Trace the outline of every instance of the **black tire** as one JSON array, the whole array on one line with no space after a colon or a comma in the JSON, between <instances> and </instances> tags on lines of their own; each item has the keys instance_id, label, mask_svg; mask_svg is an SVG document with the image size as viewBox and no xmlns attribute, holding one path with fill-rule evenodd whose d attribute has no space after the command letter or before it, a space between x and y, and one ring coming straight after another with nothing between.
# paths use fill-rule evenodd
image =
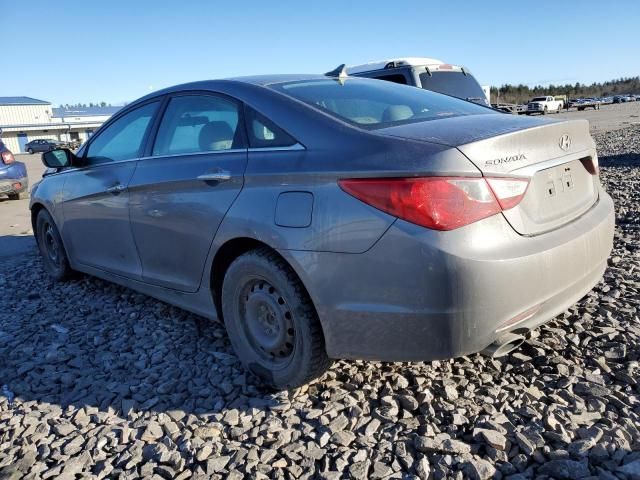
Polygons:
<instances>
[{"instance_id":1,"label":"black tire","mask_svg":"<svg viewBox=\"0 0 640 480\"><path fill-rule=\"evenodd\" d=\"M43 209L38 214L36 221L36 229L35 236L43 261L46 271L57 281L63 281L72 277L74 272L69 265L67 254L57 228L53 219L47 210Z\"/></svg>"},{"instance_id":2,"label":"black tire","mask_svg":"<svg viewBox=\"0 0 640 480\"><path fill-rule=\"evenodd\" d=\"M300 280L292 269L278 254L267 248L261 248L241 255L229 267L224 278L221 297L223 318L232 345L241 362L267 386L281 390L297 388L322 375L329 367L331 362L326 353L323 332L313 304Z\"/></svg>"},{"instance_id":3,"label":"black tire","mask_svg":"<svg viewBox=\"0 0 640 480\"><path fill-rule=\"evenodd\" d=\"M19 192L17 193L12 193L8 194L9 201L10 200L19 200L23 198L24 198L23 192Z\"/></svg>"},{"instance_id":4,"label":"black tire","mask_svg":"<svg viewBox=\"0 0 640 480\"><path fill-rule=\"evenodd\" d=\"M542 114L542 115L546 115L548 112L548 108L545 104Z\"/></svg>"},{"instance_id":5,"label":"black tire","mask_svg":"<svg viewBox=\"0 0 640 480\"><path fill-rule=\"evenodd\" d=\"M28 148L27 153L31 154L35 153L34 152L32 148Z\"/></svg>"}]
</instances>

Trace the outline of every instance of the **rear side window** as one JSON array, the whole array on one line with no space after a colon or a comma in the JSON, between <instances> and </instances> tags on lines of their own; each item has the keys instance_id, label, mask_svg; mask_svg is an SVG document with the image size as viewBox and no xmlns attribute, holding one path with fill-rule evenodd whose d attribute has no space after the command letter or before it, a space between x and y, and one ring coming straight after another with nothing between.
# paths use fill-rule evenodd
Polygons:
<instances>
[{"instance_id":1,"label":"rear side window","mask_svg":"<svg viewBox=\"0 0 640 480\"><path fill-rule=\"evenodd\" d=\"M274 123L264 116L250 107L245 107L247 122L247 128L249 136L249 145L253 148L278 147L286 147L294 145L298 142Z\"/></svg>"},{"instance_id":2,"label":"rear side window","mask_svg":"<svg viewBox=\"0 0 640 480\"><path fill-rule=\"evenodd\" d=\"M88 148L85 163L89 165L136 158L140 153L145 134L158 107L160 101L156 101L137 108L125 114L109 125L93 139Z\"/></svg>"},{"instance_id":3,"label":"rear side window","mask_svg":"<svg viewBox=\"0 0 640 480\"><path fill-rule=\"evenodd\" d=\"M239 107L234 101L211 95L187 95L172 98L165 112L157 134L153 149L153 156L221 151L244 147L244 143L239 126Z\"/></svg>"},{"instance_id":4,"label":"rear side window","mask_svg":"<svg viewBox=\"0 0 640 480\"><path fill-rule=\"evenodd\" d=\"M402 84L407 84L407 81L405 76L401 74L394 74L390 75L386 75L373 77L379 80L383 80L388 81L395 83Z\"/></svg>"}]
</instances>

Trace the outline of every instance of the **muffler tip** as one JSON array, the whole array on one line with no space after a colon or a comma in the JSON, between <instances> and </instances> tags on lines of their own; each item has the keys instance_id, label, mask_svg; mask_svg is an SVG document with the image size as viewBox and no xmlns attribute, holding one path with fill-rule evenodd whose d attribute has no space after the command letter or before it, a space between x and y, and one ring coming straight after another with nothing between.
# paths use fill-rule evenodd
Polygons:
<instances>
[{"instance_id":1,"label":"muffler tip","mask_svg":"<svg viewBox=\"0 0 640 480\"><path fill-rule=\"evenodd\" d=\"M516 349L524 342L525 338L521 335L510 333L506 333L498 338L490 345L479 353L492 358L496 358L504 356Z\"/></svg>"}]
</instances>

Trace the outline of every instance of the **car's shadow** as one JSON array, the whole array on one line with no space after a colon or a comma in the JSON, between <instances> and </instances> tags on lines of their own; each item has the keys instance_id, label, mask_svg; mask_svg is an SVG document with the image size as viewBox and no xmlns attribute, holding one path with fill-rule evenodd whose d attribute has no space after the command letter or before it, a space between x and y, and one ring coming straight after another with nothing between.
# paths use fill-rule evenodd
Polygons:
<instances>
[{"instance_id":1,"label":"car's shadow","mask_svg":"<svg viewBox=\"0 0 640 480\"><path fill-rule=\"evenodd\" d=\"M67 283L54 283L46 274L36 253L32 252L4 263L1 269L0 289L4 290L0 312L0 385L6 384L14 395L24 401L44 402L62 407L92 407L126 416L132 412L165 412L180 410L186 414L206 414L236 408L241 412L278 406L288 396L261 388L246 373L230 346L223 326L129 289L83 275Z\"/></svg>"},{"instance_id":2,"label":"car's shadow","mask_svg":"<svg viewBox=\"0 0 640 480\"><path fill-rule=\"evenodd\" d=\"M34 253L37 249L35 241L32 235L0 235L0 265L4 259L19 256L28 253Z\"/></svg>"}]
</instances>

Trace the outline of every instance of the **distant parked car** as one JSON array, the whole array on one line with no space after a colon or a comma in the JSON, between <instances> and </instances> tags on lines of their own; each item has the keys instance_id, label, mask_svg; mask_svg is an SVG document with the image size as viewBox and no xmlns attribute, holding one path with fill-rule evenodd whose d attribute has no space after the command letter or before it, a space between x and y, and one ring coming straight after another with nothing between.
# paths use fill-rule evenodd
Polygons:
<instances>
[{"instance_id":1,"label":"distant parked car","mask_svg":"<svg viewBox=\"0 0 640 480\"><path fill-rule=\"evenodd\" d=\"M58 141L45 139L36 139L27 143L24 148L27 153L32 154L38 152L46 152L58 148L64 147L66 143Z\"/></svg>"},{"instance_id":2,"label":"distant parked car","mask_svg":"<svg viewBox=\"0 0 640 480\"><path fill-rule=\"evenodd\" d=\"M628 94L621 94L623 95L618 95L614 96L613 103L624 103L628 102L635 101L634 97Z\"/></svg>"},{"instance_id":3,"label":"distant parked car","mask_svg":"<svg viewBox=\"0 0 640 480\"><path fill-rule=\"evenodd\" d=\"M21 194L27 190L28 184L27 172L24 163L16 161L14 156L0 139L0 194L5 194L12 200L17 200L21 198Z\"/></svg>"}]
</instances>

